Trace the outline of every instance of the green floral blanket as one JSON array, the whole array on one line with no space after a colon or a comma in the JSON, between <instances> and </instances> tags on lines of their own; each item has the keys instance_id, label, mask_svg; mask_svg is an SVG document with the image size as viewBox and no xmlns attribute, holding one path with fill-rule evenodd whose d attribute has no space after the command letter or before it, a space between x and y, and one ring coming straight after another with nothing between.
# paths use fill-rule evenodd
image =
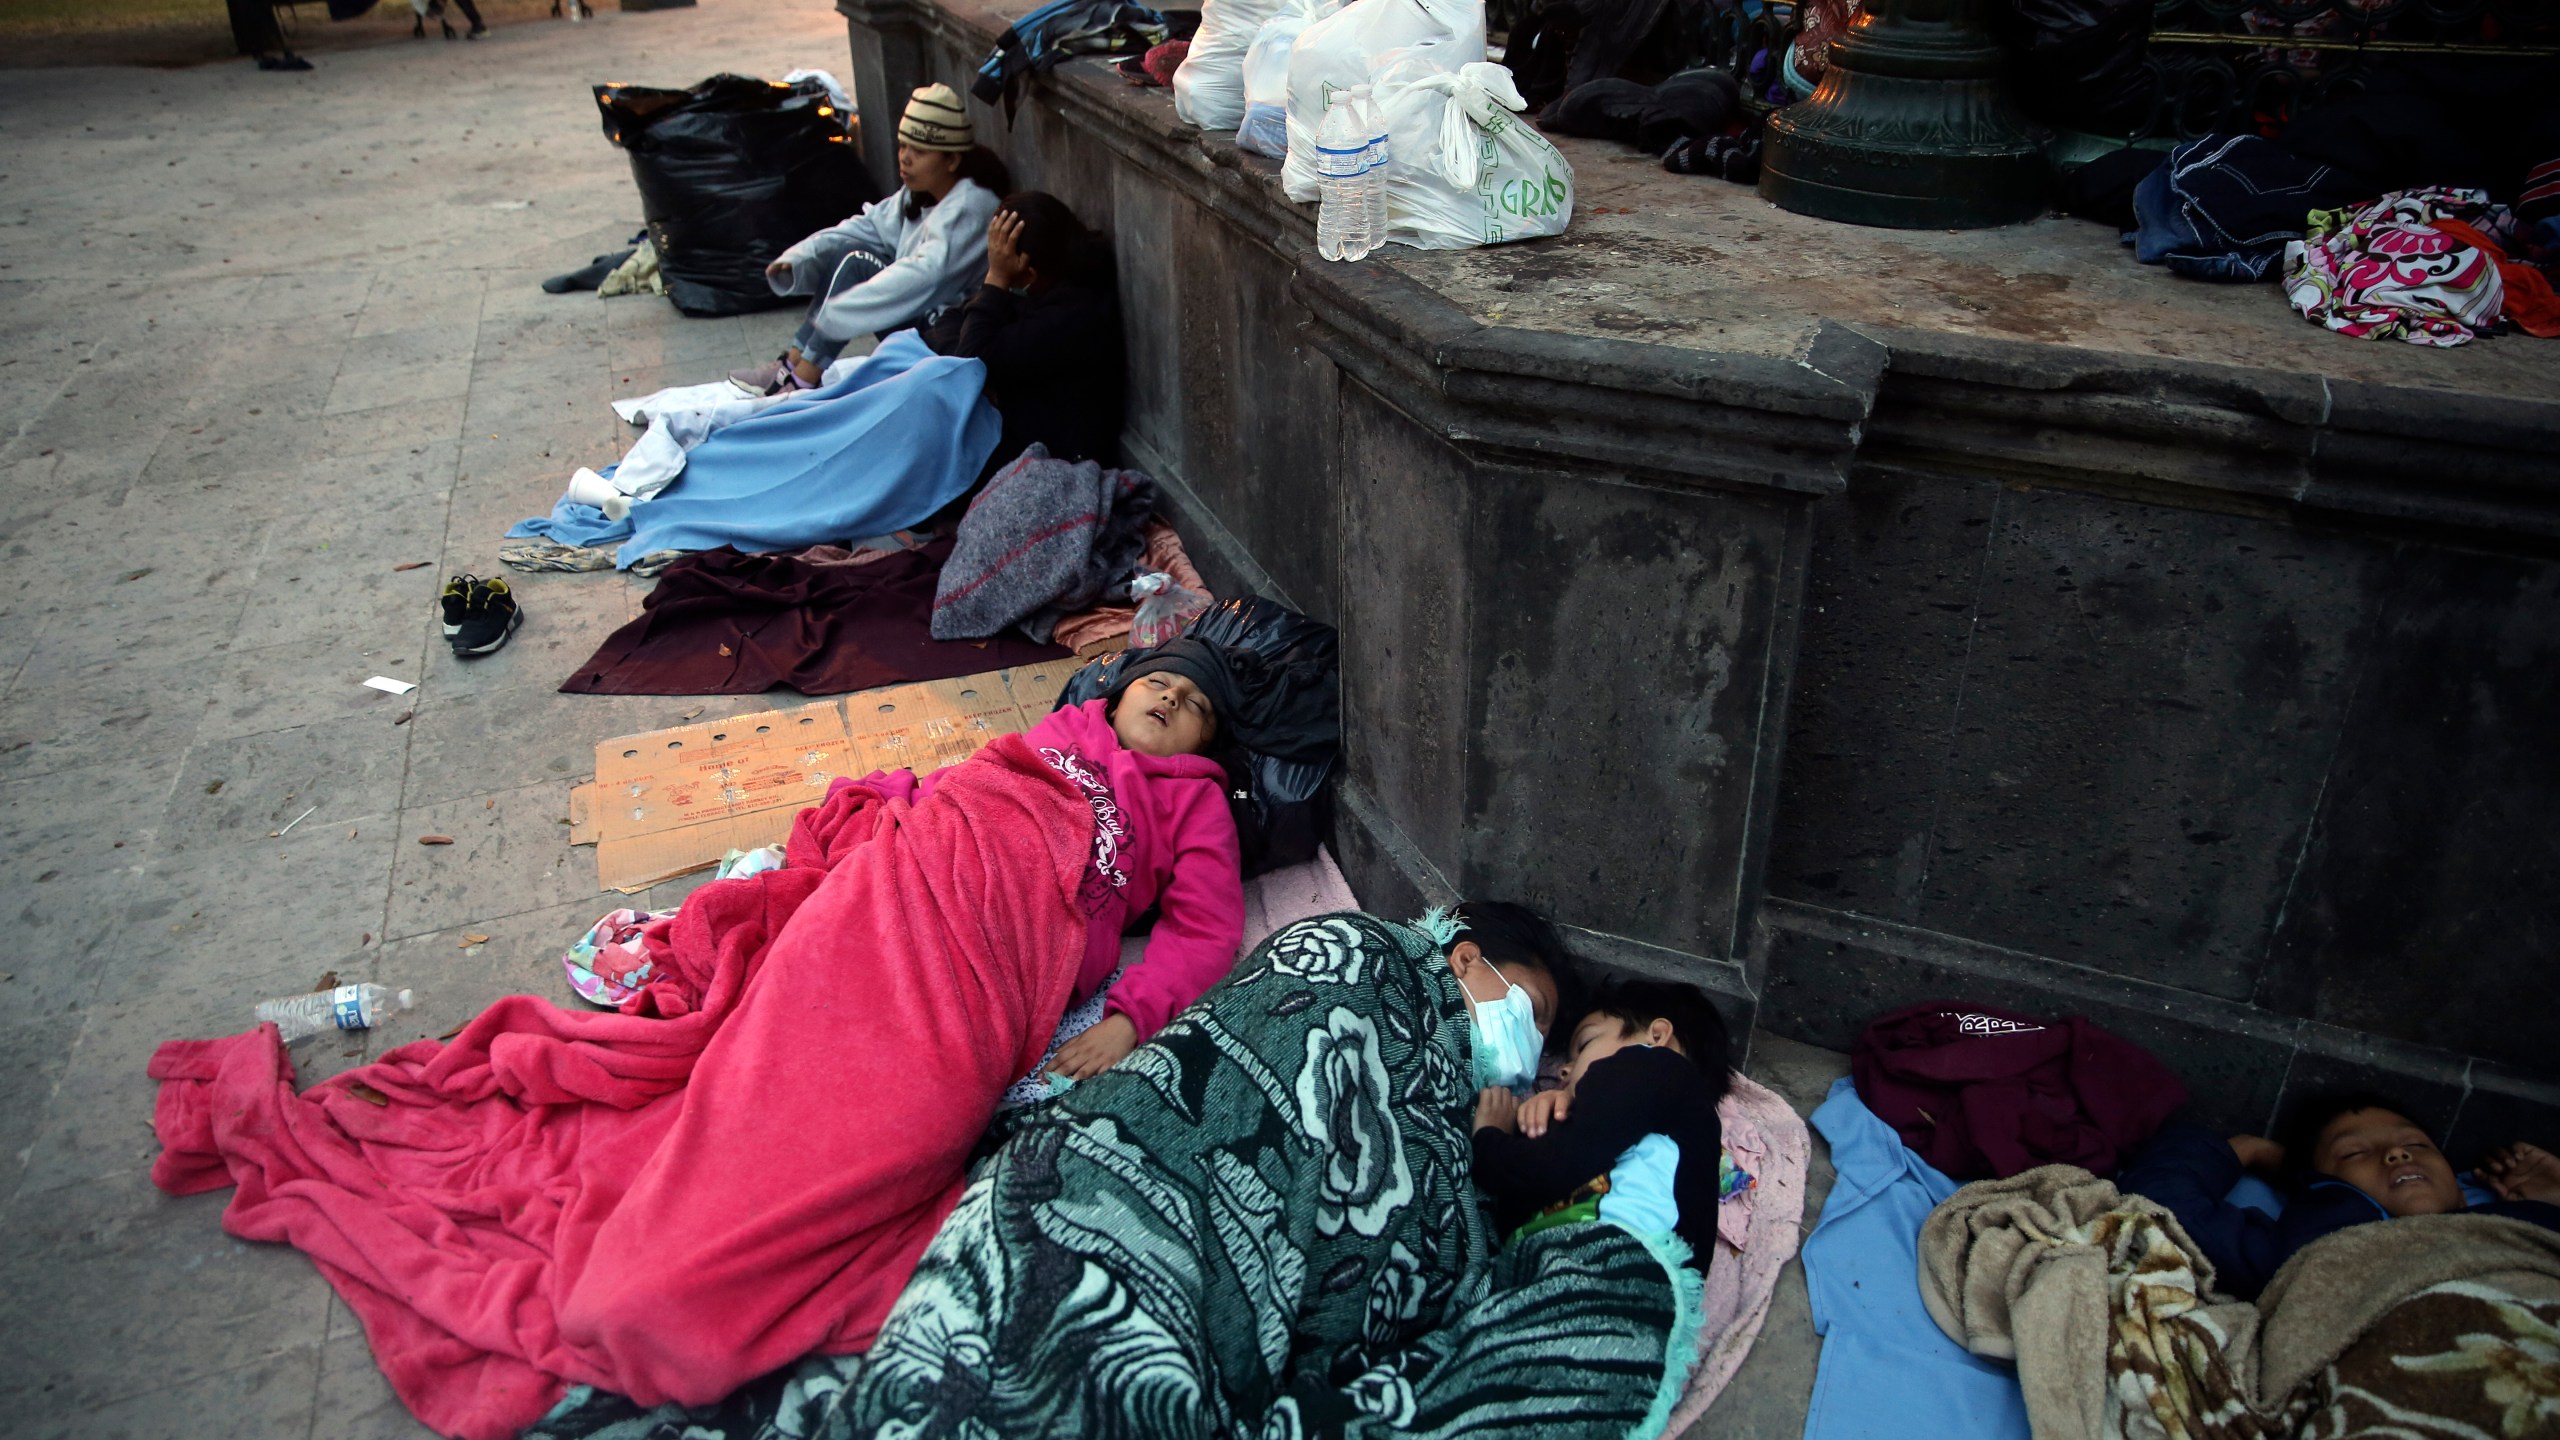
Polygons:
<instances>
[{"instance_id":1,"label":"green floral blanket","mask_svg":"<svg viewBox=\"0 0 2560 1440\"><path fill-rule=\"evenodd\" d=\"M1239 1437L1479 1435L1651 1437L1678 1396L1695 1343L1698 1283L1672 1241L1593 1222L1548 1229L1495 1252L1468 1177L1473 1102L1463 998L1428 938L1406 927L1351 913L1304 921L1275 933L1224 982L1113 1070L1044 1105L1010 1112L866 1357L813 1358L714 1407L639 1409L615 1397L577 1390L531 1435L559 1440L851 1440L855 1437Z\"/></svg>"}]
</instances>

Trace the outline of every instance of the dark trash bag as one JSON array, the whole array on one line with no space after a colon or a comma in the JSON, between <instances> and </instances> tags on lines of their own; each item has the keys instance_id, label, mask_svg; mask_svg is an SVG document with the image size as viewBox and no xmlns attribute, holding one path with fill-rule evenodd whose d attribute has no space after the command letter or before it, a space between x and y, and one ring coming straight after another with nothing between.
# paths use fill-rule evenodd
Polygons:
<instances>
[{"instance_id":1,"label":"dark trash bag","mask_svg":"<svg viewBox=\"0 0 2560 1440\"><path fill-rule=\"evenodd\" d=\"M1331 795L1328 783L1340 763L1338 739L1317 759L1289 761L1249 752L1245 799L1230 799L1238 827L1243 874L1248 877L1311 860L1331 823ZM1221 601L1187 627L1187 636L1257 652L1277 663L1319 665L1331 676L1338 668L1338 639L1335 629L1258 595ZM1145 650L1132 650L1093 661L1070 678L1057 700L1057 709L1105 697L1124 662ZM1327 684L1328 700L1338 695L1338 686Z\"/></svg>"},{"instance_id":2,"label":"dark trash bag","mask_svg":"<svg viewBox=\"0 0 2560 1440\"><path fill-rule=\"evenodd\" d=\"M669 298L683 314L708 317L747 313L804 302L775 295L762 272L785 248L821 229L837 223L881 195L831 98L815 83L794 87L723 73L682 91L613 83L594 87L606 138L627 151Z\"/></svg>"}]
</instances>

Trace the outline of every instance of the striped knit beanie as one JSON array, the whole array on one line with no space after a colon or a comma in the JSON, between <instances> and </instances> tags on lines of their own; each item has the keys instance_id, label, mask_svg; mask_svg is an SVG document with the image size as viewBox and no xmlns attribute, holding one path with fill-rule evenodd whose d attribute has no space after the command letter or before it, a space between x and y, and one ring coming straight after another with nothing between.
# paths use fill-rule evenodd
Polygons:
<instances>
[{"instance_id":1,"label":"striped knit beanie","mask_svg":"<svg viewBox=\"0 0 2560 1440\"><path fill-rule=\"evenodd\" d=\"M917 149L964 153L975 145L972 126L959 95L949 85L939 82L915 89L897 130L901 140Z\"/></svg>"}]
</instances>

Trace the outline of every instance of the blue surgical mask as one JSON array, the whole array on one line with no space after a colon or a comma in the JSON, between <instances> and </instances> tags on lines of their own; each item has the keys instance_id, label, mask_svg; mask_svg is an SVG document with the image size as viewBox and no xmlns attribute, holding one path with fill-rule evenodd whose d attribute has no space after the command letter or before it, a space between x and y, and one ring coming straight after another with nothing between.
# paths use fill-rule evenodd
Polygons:
<instances>
[{"instance_id":1,"label":"blue surgical mask","mask_svg":"<svg viewBox=\"0 0 2560 1440\"><path fill-rule=\"evenodd\" d=\"M1516 1089L1533 1082L1544 1040L1537 1028L1528 991L1510 982L1488 961L1485 967L1505 982L1506 992L1499 1000L1488 1002L1469 1000L1473 1079L1478 1088L1502 1087Z\"/></svg>"}]
</instances>

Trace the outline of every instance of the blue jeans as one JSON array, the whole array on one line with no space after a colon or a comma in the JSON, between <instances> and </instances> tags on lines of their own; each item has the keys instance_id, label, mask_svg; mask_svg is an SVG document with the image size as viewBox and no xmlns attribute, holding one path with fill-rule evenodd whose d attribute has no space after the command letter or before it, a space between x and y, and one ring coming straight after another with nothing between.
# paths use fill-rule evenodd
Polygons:
<instances>
[{"instance_id":1,"label":"blue jeans","mask_svg":"<svg viewBox=\"0 0 2560 1440\"><path fill-rule=\"evenodd\" d=\"M826 337L816 328L819 311L831 297L875 277L896 258L884 251L848 243L823 246L812 259L812 268L828 273L829 279L815 291L803 319L791 342L805 360L822 368L836 359L848 341Z\"/></svg>"}]
</instances>

